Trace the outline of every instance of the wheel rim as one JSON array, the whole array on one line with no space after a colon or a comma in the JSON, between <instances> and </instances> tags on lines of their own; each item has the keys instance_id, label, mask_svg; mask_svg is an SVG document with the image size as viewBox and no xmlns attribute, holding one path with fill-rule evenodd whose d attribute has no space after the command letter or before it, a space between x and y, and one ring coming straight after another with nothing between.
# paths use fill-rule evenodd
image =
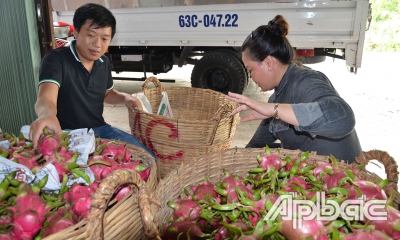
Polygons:
<instances>
[{"instance_id":1,"label":"wheel rim","mask_svg":"<svg viewBox=\"0 0 400 240\"><path fill-rule=\"evenodd\" d=\"M217 91L224 92L228 90L231 82L232 81L230 76L228 72L222 69L217 67L214 67L209 69L206 73L204 78L206 87Z\"/></svg>"}]
</instances>

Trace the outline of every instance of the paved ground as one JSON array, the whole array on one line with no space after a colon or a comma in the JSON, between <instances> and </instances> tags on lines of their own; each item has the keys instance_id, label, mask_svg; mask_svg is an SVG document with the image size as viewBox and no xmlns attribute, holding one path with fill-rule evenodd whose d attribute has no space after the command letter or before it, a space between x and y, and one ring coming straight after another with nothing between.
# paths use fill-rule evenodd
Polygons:
<instances>
[{"instance_id":1,"label":"paved ground","mask_svg":"<svg viewBox=\"0 0 400 240\"><path fill-rule=\"evenodd\" d=\"M399 65L400 53L375 53L365 52L362 62L362 67L358 70L357 74L349 73L343 60L334 60L328 57L328 60L319 64L309 65L310 67L323 72L330 78L333 84L343 98L351 105L356 116L356 128L364 151L375 149L387 151L400 165L400 145L397 139L400 135L400 89L398 81L400 80ZM130 133L128 122L128 114L124 105L111 106L106 104L104 115L107 122ZM238 125L232 147L244 147L251 137L258 125L260 121L255 121L248 123L243 123ZM181 86L190 86L190 77L192 66L186 66L181 69L177 67L173 70L166 74L160 74L155 77L160 78L175 79L176 83L161 83L166 86L173 84ZM116 89L129 93L135 93L141 90L142 81L125 81L115 80ZM252 80L244 94L250 97L266 101L272 92L261 93ZM131 73L114 74L114 76L125 77L143 77L143 74ZM381 171L374 166L371 170L379 173Z\"/></svg>"}]
</instances>

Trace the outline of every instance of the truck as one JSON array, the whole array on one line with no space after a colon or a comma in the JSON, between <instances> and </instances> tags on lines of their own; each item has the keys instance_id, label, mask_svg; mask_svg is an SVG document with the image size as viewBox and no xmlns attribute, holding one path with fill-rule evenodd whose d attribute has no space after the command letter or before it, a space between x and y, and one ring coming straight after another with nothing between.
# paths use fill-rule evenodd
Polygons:
<instances>
[{"instance_id":1,"label":"truck","mask_svg":"<svg viewBox=\"0 0 400 240\"><path fill-rule=\"evenodd\" d=\"M227 94L228 91L242 93L248 84L250 76L241 59L241 46L246 37L260 25L265 25L278 14L284 16L290 26L288 38L299 60L305 64L322 62L328 57L345 61L344 68L355 74L361 66L365 35L371 20L371 8L369 0L119 0L102 0L97 2L111 10L117 20L116 33L106 53L111 63L112 69L115 73L128 72L143 72L145 80L147 73L157 74L169 72L174 67L181 67L188 64L194 65L190 78L192 87L207 88ZM66 0L52 0L53 21L72 24L75 9L84 4L93 1L87 0L72 1Z\"/></svg>"}]
</instances>

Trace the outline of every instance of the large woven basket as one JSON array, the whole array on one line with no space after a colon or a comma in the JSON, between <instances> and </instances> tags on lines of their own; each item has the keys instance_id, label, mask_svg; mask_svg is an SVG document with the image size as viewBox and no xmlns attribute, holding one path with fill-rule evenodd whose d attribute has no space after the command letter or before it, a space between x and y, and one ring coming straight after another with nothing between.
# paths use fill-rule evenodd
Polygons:
<instances>
[{"instance_id":1,"label":"large woven basket","mask_svg":"<svg viewBox=\"0 0 400 240\"><path fill-rule=\"evenodd\" d=\"M144 83L142 87L142 91L150 102L153 113L147 113L141 110L129 113L129 122L132 134L148 147L156 154L158 161L158 167L161 178L165 177L171 170L178 167L182 162L196 158L207 153L219 151L230 148L232 142L236 131L236 126L239 121L239 115L230 116L231 112L239 106L238 104L228 100L224 94L208 89L172 86L163 88L157 78L151 76ZM174 117L165 117L156 114L162 98L161 91L166 91ZM148 83L153 83L155 88L148 89Z\"/></svg>"},{"instance_id":2,"label":"large woven basket","mask_svg":"<svg viewBox=\"0 0 400 240\"><path fill-rule=\"evenodd\" d=\"M142 224L149 236L160 239L163 228L172 214L172 209L167 206L167 201L175 201L179 196L183 196L183 189L185 188L190 191L190 187L202 183L206 177L213 184L221 181L223 177L223 169L229 170L231 173L243 176L247 176L249 169L258 166L256 156L266 151L263 149L257 149L245 148L237 149L233 148L223 151L207 154L194 161L183 162L181 166L168 174L165 178L161 180L152 196L160 204L153 204L150 200L141 202L146 209L150 208L152 212L146 212L146 219L154 219L154 224ZM376 159L386 167L385 170L389 180L385 190L388 195L393 191L394 195L394 205L398 210L400 203L400 195L397 190L398 173L397 169L397 165L393 158L384 151L377 150L373 150L368 152L364 152L357 158L355 163L349 165L342 161L338 163L340 168L350 167L355 167L361 164L365 164L370 160ZM289 156L293 158L300 156L302 152L297 150L292 150L280 149L280 153L281 157ZM380 179L376 174L366 171L365 168L361 172L361 176L372 182L376 180ZM309 154L309 160L329 161L329 156L316 155L314 151Z\"/></svg>"},{"instance_id":3,"label":"large woven basket","mask_svg":"<svg viewBox=\"0 0 400 240\"><path fill-rule=\"evenodd\" d=\"M145 239L145 234L143 224L149 221L152 225L152 220L141 219L141 216L147 216L149 211L145 209L138 210L143 204L139 205L136 196L142 196L147 200L147 193L154 191L158 183L157 170L157 166L153 158L148 152L141 148L130 144L126 144L127 149L131 151L133 160L142 160L144 164L152 168L147 182L142 181L141 177L134 171L127 169L120 169L113 172L103 179L93 197L90 214L78 223L57 233L44 238L44 240L75 239L141 239ZM119 202L115 200L109 201L116 189L122 184L131 184L133 192ZM140 214L141 210L144 214Z\"/></svg>"}]
</instances>

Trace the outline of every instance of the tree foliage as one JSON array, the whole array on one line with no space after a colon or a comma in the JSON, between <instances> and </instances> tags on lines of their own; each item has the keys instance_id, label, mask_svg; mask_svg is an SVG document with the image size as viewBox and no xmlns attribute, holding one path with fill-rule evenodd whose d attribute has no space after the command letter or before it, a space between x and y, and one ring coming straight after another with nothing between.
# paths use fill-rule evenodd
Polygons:
<instances>
[{"instance_id":1,"label":"tree foliage","mask_svg":"<svg viewBox=\"0 0 400 240\"><path fill-rule=\"evenodd\" d=\"M396 52L400 51L400 0L370 0L371 5L372 9L372 20L369 29L366 34L365 46L367 51L386 52Z\"/></svg>"}]
</instances>

